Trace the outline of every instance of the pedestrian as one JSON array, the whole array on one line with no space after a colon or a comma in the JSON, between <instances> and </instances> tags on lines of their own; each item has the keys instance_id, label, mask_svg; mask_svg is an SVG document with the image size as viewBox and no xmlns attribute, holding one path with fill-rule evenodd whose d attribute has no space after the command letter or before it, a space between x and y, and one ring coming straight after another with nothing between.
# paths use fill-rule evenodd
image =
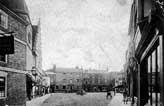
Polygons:
<instances>
[{"instance_id":1,"label":"pedestrian","mask_svg":"<svg viewBox=\"0 0 164 106\"><path fill-rule=\"evenodd\" d=\"M112 96L112 95L110 91L107 91L106 99L108 99L109 95L111 100Z\"/></svg>"},{"instance_id":2,"label":"pedestrian","mask_svg":"<svg viewBox=\"0 0 164 106\"><path fill-rule=\"evenodd\" d=\"M128 94L126 88L123 93L123 100L124 104L127 104L127 96Z\"/></svg>"}]
</instances>

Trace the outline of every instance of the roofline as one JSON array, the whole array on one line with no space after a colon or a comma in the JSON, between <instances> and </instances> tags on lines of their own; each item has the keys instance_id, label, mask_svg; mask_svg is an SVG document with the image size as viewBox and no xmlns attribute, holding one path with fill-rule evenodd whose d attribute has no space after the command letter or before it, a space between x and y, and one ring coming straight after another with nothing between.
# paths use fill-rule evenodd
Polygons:
<instances>
[{"instance_id":1,"label":"roofline","mask_svg":"<svg viewBox=\"0 0 164 106\"><path fill-rule=\"evenodd\" d=\"M19 16L15 13L2 4L0 2L0 9L4 10L4 11L12 16L17 19L22 23L26 25L26 26L30 24L32 25L32 24L25 20L21 17ZM28 15L28 17L29 17L29 16Z\"/></svg>"}]
</instances>

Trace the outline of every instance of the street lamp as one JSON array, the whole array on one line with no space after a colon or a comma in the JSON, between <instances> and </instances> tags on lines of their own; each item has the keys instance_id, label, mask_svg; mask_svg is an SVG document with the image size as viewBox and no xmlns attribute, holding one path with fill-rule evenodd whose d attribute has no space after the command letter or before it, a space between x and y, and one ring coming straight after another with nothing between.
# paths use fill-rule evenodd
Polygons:
<instances>
[{"instance_id":1,"label":"street lamp","mask_svg":"<svg viewBox=\"0 0 164 106\"><path fill-rule=\"evenodd\" d=\"M31 69L32 74L35 78L35 92L33 93L36 93L36 76L38 75L36 71L36 67L32 67L32 71Z\"/></svg>"}]
</instances>

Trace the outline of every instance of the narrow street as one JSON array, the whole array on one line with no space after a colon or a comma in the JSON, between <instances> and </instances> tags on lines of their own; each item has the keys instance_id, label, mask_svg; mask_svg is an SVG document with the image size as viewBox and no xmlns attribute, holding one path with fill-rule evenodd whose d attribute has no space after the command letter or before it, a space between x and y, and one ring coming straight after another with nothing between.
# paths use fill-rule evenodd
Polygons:
<instances>
[{"instance_id":1,"label":"narrow street","mask_svg":"<svg viewBox=\"0 0 164 106\"><path fill-rule=\"evenodd\" d=\"M110 103L110 99L106 99L106 93L87 93L86 95L80 96L82 95L77 95L74 93L54 93L56 94L52 94L51 98L50 96L47 100L45 100L41 106L106 106Z\"/></svg>"}]
</instances>

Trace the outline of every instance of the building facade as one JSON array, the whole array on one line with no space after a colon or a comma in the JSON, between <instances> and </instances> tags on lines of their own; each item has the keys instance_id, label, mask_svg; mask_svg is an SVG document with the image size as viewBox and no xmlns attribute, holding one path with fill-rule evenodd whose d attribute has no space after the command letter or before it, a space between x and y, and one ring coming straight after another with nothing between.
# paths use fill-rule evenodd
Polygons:
<instances>
[{"instance_id":1,"label":"building facade","mask_svg":"<svg viewBox=\"0 0 164 106\"><path fill-rule=\"evenodd\" d=\"M139 100L137 102L138 106L164 106L164 86L163 81L164 83L163 62L164 58L163 54L164 42L163 44L164 37L163 39L164 31L163 33L164 25L164 1L162 0L134 0L131 9L131 13L129 30L129 34L131 38L131 44L129 50L132 54L133 55L129 55L128 62L129 77L132 81L130 85L131 87L132 93L131 91L132 96L136 96Z\"/></svg>"},{"instance_id":2,"label":"building facade","mask_svg":"<svg viewBox=\"0 0 164 106\"><path fill-rule=\"evenodd\" d=\"M88 92L99 92L106 91L114 86L114 82L112 86L111 81L115 78L111 76L114 74L108 73L101 73L101 71L99 70L85 70L78 68L59 68L53 67L55 68L46 71L46 72L49 76L51 80L51 91L54 92L75 92L81 89L83 89Z\"/></svg>"},{"instance_id":3,"label":"building facade","mask_svg":"<svg viewBox=\"0 0 164 106\"><path fill-rule=\"evenodd\" d=\"M40 57L40 55L34 55L34 54L37 50L32 49L34 45L33 40L34 40L33 29L29 16L29 14L25 0L1 0L0 3L0 34L1 32L0 37L8 36L12 36L10 34L6 34L6 33L13 32L14 40L14 52L15 53L11 54L0 53L0 106L6 106L4 105L15 106L25 106L26 104L27 95L28 95L30 90L30 96L31 94L31 90L33 86L32 83L35 83L38 76L33 76L31 72L33 66L34 67L35 67L38 74L36 75L39 75L39 69L41 69L40 65L38 70L38 68L36 64L36 57Z\"/></svg>"},{"instance_id":4,"label":"building facade","mask_svg":"<svg viewBox=\"0 0 164 106\"><path fill-rule=\"evenodd\" d=\"M90 72L87 72L83 73L83 75L82 86L85 91L92 92L106 92L110 87L111 79L110 81L109 73L103 73L97 72L99 73Z\"/></svg>"},{"instance_id":5,"label":"building facade","mask_svg":"<svg viewBox=\"0 0 164 106\"><path fill-rule=\"evenodd\" d=\"M55 92L74 92L79 90L80 88L81 90L82 84L82 78L81 80L82 76L82 72L81 74L80 69L74 68L56 68L56 77L55 88Z\"/></svg>"}]
</instances>

